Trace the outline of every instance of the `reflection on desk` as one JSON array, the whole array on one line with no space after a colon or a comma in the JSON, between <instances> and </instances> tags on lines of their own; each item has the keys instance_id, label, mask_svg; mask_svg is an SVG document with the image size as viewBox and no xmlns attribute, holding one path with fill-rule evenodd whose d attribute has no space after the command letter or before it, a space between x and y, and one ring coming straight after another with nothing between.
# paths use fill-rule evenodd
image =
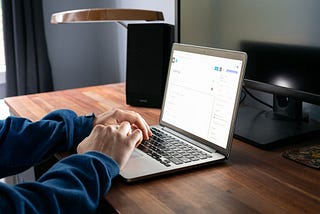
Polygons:
<instances>
[{"instance_id":1,"label":"reflection on desk","mask_svg":"<svg viewBox=\"0 0 320 214\"><path fill-rule=\"evenodd\" d=\"M281 154L286 148L280 148L269 151L265 151L244 143L238 140L234 140L230 158L225 163L189 171L132 184L126 184L119 178L115 179L112 187L106 198L107 202L111 205L113 210L122 213L252 213L256 212L265 213L318 213L320 209L320 175L319 170L312 169L283 158ZM89 112L101 113L112 108L120 108L133 110L139 112L147 121L150 125L157 124L160 113L159 109L145 108L138 108L126 105L125 100L125 83L115 84L59 91L8 98L4 99L11 111L18 116L28 117L33 120L39 119L50 111L61 108L69 108L80 114L85 114ZM303 142L307 144L316 142Z\"/></svg>"}]
</instances>

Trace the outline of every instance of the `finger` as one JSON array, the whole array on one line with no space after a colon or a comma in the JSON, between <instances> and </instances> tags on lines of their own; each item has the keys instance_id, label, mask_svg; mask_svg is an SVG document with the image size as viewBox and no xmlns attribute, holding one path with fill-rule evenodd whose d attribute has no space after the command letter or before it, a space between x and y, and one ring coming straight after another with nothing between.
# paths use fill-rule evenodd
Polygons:
<instances>
[{"instance_id":1,"label":"finger","mask_svg":"<svg viewBox=\"0 0 320 214\"><path fill-rule=\"evenodd\" d=\"M122 122L120 125L117 126L119 127L118 130L120 132L126 135L130 134L131 132L131 126L129 122L127 121Z\"/></svg>"},{"instance_id":2,"label":"finger","mask_svg":"<svg viewBox=\"0 0 320 214\"><path fill-rule=\"evenodd\" d=\"M118 131L119 127L119 125L107 125L109 126L105 126L105 134L107 135L111 135L109 134L114 133Z\"/></svg>"},{"instance_id":3,"label":"finger","mask_svg":"<svg viewBox=\"0 0 320 214\"><path fill-rule=\"evenodd\" d=\"M143 133L143 135L144 139L148 139L152 134L152 133L150 129L148 124L147 123L139 114L135 113L133 113L135 114L130 116L128 121L136 125Z\"/></svg>"},{"instance_id":4,"label":"finger","mask_svg":"<svg viewBox=\"0 0 320 214\"><path fill-rule=\"evenodd\" d=\"M151 129L150 128L147 122L142 118L143 121L147 129L147 133L146 133L148 137L152 135Z\"/></svg>"},{"instance_id":5,"label":"finger","mask_svg":"<svg viewBox=\"0 0 320 214\"><path fill-rule=\"evenodd\" d=\"M141 115L136 112L132 111L126 111L118 109L116 109L114 114L117 119L117 122L120 123L124 121L128 121L132 124L136 124L137 125L139 129L141 129L143 133L144 139L148 139L152 134L152 133L147 123L141 116Z\"/></svg>"},{"instance_id":6,"label":"finger","mask_svg":"<svg viewBox=\"0 0 320 214\"><path fill-rule=\"evenodd\" d=\"M135 129L137 130L134 130L130 136L130 141L131 139L134 144L136 148L140 143L141 143L143 139L143 135L141 130L139 129Z\"/></svg>"}]
</instances>

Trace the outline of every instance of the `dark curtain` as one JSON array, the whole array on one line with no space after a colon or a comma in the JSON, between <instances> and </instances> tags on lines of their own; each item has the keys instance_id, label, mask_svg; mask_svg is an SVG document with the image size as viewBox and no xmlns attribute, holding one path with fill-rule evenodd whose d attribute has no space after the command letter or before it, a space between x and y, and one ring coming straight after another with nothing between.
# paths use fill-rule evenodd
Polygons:
<instances>
[{"instance_id":1,"label":"dark curtain","mask_svg":"<svg viewBox=\"0 0 320 214\"><path fill-rule=\"evenodd\" d=\"M7 96L14 96L49 91L53 90L53 84L50 64L46 44L43 17L42 0L2 0L3 18L3 24L6 62L6 72Z\"/></svg>"}]
</instances>

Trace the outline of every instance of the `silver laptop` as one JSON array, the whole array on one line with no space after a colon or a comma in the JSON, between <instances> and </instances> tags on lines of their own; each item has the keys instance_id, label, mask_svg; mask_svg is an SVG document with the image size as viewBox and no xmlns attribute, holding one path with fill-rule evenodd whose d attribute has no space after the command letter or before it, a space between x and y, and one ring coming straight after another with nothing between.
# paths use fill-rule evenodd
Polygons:
<instances>
[{"instance_id":1,"label":"silver laptop","mask_svg":"<svg viewBox=\"0 0 320 214\"><path fill-rule=\"evenodd\" d=\"M134 151L127 164L120 174L127 182L135 181L187 169L218 162L226 159L230 156L233 133L247 57L245 53L241 52L203 47L181 44L174 44L172 49L165 91L159 124L151 127L153 134L150 140L142 142Z\"/></svg>"}]
</instances>

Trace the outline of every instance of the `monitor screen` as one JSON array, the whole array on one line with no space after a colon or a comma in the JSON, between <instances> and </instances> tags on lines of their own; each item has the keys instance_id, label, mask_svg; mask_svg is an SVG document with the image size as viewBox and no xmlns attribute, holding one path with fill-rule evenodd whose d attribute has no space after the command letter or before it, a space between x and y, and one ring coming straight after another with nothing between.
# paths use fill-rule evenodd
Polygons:
<instances>
[{"instance_id":1,"label":"monitor screen","mask_svg":"<svg viewBox=\"0 0 320 214\"><path fill-rule=\"evenodd\" d=\"M320 1L312 0L283 0L279 1L275 0L262 1L252 0L202 0L198 1L188 0L179 0L177 4L177 22L178 42L220 48L245 51L249 55L244 83L245 88L252 89L253 95L258 89L258 99L266 99L270 104L270 98L263 93L274 95L271 99L272 110L261 110L251 101L249 106L244 106L239 109L238 120L235 132L235 136L245 141L264 148L295 139L297 135L302 135L316 132L320 129L320 125L306 116L303 110L304 102L320 105L320 86L317 75L320 62L320 26L318 22L320 15L317 10L320 6Z\"/></svg>"},{"instance_id":2,"label":"monitor screen","mask_svg":"<svg viewBox=\"0 0 320 214\"><path fill-rule=\"evenodd\" d=\"M320 47L293 45L274 43L242 41L240 45L240 49L246 52L251 57L248 61L245 78L245 87L256 89L277 95L281 95L287 97L291 97L302 101L316 104L320 104L320 88L318 82L318 74L320 67Z\"/></svg>"}]
</instances>

